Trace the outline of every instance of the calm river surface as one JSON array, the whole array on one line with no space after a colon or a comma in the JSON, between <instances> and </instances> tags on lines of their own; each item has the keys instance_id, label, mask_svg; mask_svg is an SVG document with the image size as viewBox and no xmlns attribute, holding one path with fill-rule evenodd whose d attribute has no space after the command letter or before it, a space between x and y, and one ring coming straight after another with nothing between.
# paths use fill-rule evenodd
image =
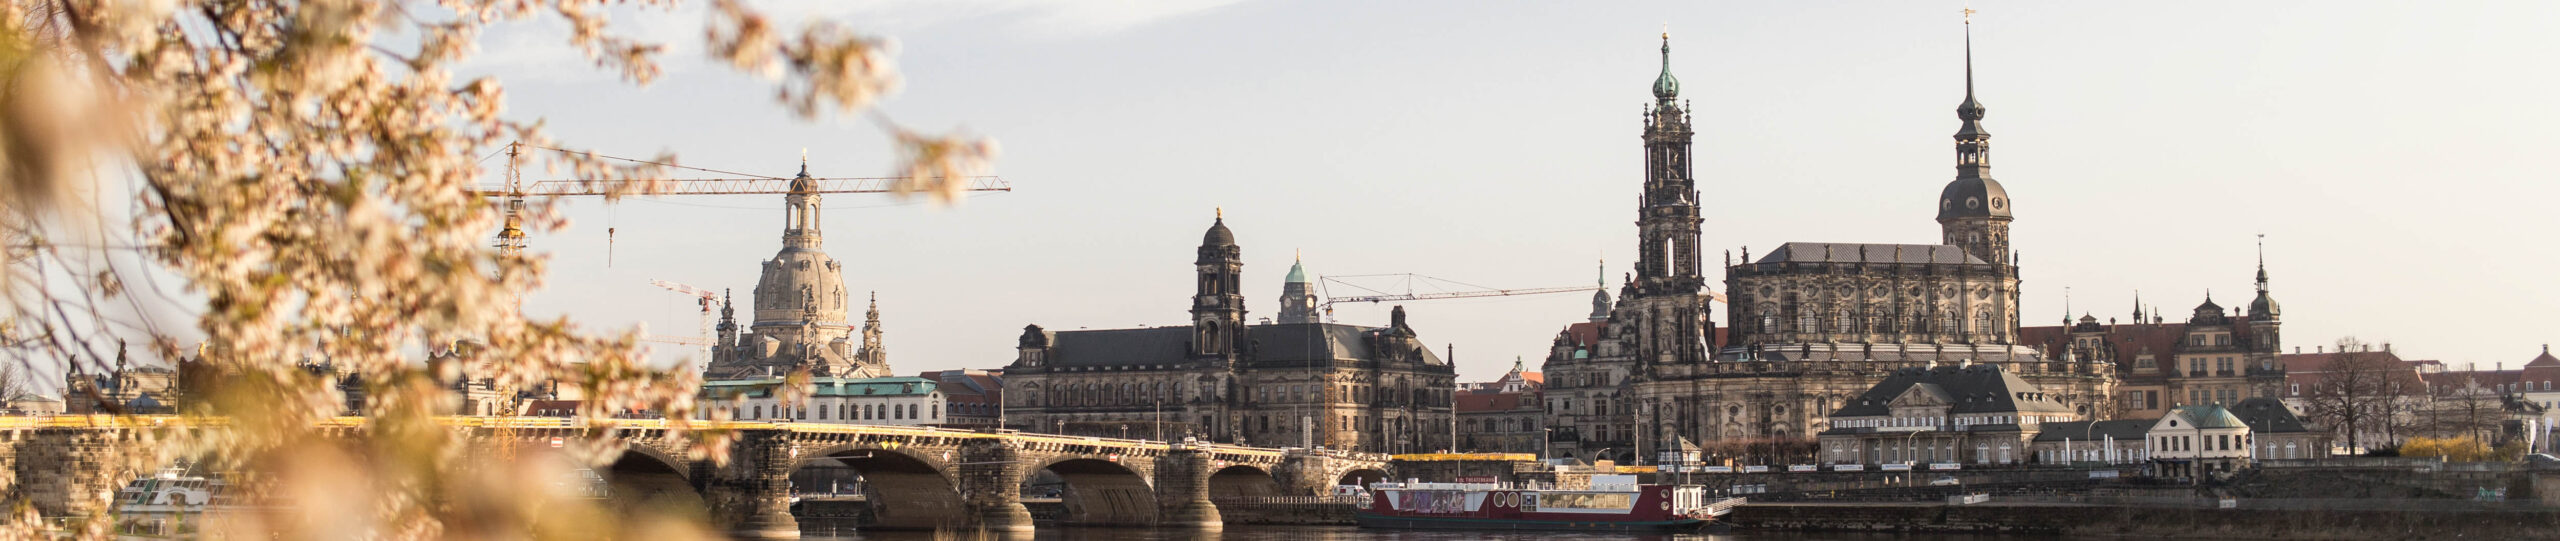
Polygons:
<instances>
[{"instance_id":1,"label":"calm river surface","mask_svg":"<svg viewBox=\"0 0 2560 541\"><path fill-rule=\"evenodd\" d=\"M1043 541L1445 541L1495 540L1506 541L1640 540L1651 541L1799 541L1826 540L1863 541L2011 541L2061 539L2047 536L1756 532L1670 535L1623 533L1431 531L1361 529L1348 526L1237 526L1210 533L1138 528L1089 528L1041 527L1031 539ZM845 532L833 535L804 526L810 540L939 541L975 541L977 536L918 532Z\"/></svg>"}]
</instances>

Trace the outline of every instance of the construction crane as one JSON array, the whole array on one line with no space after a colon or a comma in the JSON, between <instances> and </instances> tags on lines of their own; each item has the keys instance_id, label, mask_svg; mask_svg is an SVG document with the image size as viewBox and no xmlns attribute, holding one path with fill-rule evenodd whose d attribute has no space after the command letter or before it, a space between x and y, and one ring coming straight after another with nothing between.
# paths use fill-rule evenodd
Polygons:
<instances>
[{"instance_id":1,"label":"construction crane","mask_svg":"<svg viewBox=\"0 0 2560 541\"><path fill-rule=\"evenodd\" d=\"M1487 297L1536 295L1601 290L1603 285L1504 289L1487 287L1411 273L1322 276L1321 285L1325 299L1320 304L1329 320L1333 312L1333 305L1341 303L1369 303ZM1384 289L1365 287L1341 279L1348 278L1380 278L1401 277L1401 292L1389 291L1400 286L1388 286ZM1366 295L1334 296L1329 292L1334 283L1371 294ZM1723 294L1707 289L1701 296L1719 303L1728 302ZM1417 283L1439 290L1418 292L1414 287ZM1460 286L1468 289L1443 288L1442 284Z\"/></svg>"},{"instance_id":2,"label":"construction crane","mask_svg":"<svg viewBox=\"0 0 2560 541\"><path fill-rule=\"evenodd\" d=\"M686 295L695 299L700 309L700 326L698 338L686 339L680 337L656 335L651 336L645 339L654 342L694 345L701 347L707 363L713 354L712 324L714 307L720 302L720 295L709 290L677 282L652 279L651 284L658 287Z\"/></svg>"},{"instance_id":3,"label":"construction crane","mask_svg":"<svg viewBox=\"0 0 2560 541\"><path fill-rule=\"evenodd\" d=\"M1321 304L1329 310L1333 304L1363 302L1372 303L1396 301L1549 294L1598 290L1599 286L1577 286L1505 289L1491 288L1411 273L1382 274L1335 276L1326 276L1322 279L1326 300ZM1382 277L1402 277L1401 293L1365 287L1341 279L1344 278L1377 278ZM1346 296L1332 296L1329 288L1336 284L1372 293L1368 295ZM1449 284L1467 287L1473 289L1453 290L1443 287L1441 291L1417 292L1414 287L1417 282L1427 285Z\"/></svg>"},{"instance_id":4,"label":"construction crane","mask_svg":"<svg viewBox=\"0 0 2560 541\"><path fill-rule=\"evenodd\" d=\"M528 244L522 227L525 197L605 196L627 188L635 188L624 195L662 196L667 195L711 195L888 193L896 191L896 185L907 180L903 177L819 177L804 179L752 175L513 143L509 143L506 183L503 187L474 189L473 194L503 198L504 223L494 245L505 255L519 254ZM671 179L640 183L624 180L552 180L524 183L521 178L522 152L527 149L571 153L636 163L743 176L726 178ZM1011 192L1010 184L996 176L968 177L966 192ZM608 226L608 243L612 243L613 229ZM804 154L803 173L807 168Z\"/></svg>"},{"instance_id":5,"label":"construction crane","mask_svg":"<svg viewBox=\"0 0 2560 541\"><path fill-rule=\"evenodd\" d=\"M1320 305L1328 320L1332 319L1333 305L1341 303L1370 303L1484 297L1536 295L1597 290L1600 286L1580 286L1504 289L1487 287L1411 273L1321 276L1319 285L1325 298ZM1401 292L1390 291L1400 286L1387 286L1383 289L1366 287L1342 279L1351 278L1381 278L1400 277ZM1329 290L1336 284L1371 294L1366 295L1334 296ZM1418 292L1414 287L1418 283L1439 290ZM1463 287L1467 289L1442 288L1443 284Z\"/></svg>"}]
</instances>

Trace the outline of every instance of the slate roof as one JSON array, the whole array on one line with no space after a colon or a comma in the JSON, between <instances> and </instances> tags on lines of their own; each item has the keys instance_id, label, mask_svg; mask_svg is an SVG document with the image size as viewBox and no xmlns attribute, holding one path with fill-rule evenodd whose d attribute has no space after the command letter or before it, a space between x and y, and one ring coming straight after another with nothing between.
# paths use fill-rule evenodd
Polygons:
<instances>
[{"instance_id":1,"label":"slate roof","mask_svg":"<svg viewBox=\"0 0 2560 541\"><path fill-rule=\"evenodd\" d=\"M2012 373L2000 369L1995 365L1975 365L1961 368L1951 367L1899 370L1835 412L1831 417L1866 417L1891 415L1890 402L1915 386L1950 403L1949 414L2004 413L2068 413L2074 411Z\"/></svg>"},{"instance_id":2,"label":"slate roof","mask_svg":"<svg viewBox=\"0 0 2560 541\"><path fill-rule=\"evenodd\" d=\"M1053 351L1048 364L1054 367L1083 367L1173 365L1188 361L1192 327L1183 326L1130 329L1057 331L1051 336ZM1321 361L1354 361L1378 358L1370 349L1367 334L1388 328L1322 323L1257 324L1247 328L1248 337L1256 349L1251 361L1258 364ZM1429 348L1422 348L1421 353L1427 364L1446 364Z\"/></svg>"},{"instance_id":3,"label":"slate roof","mask_svg":"<svg viewBox=\"0 0 2560 541\"><path fill-rule=\"evenodd\" d=\"M2140 418L2097 421L2093 423L2089 421L2055 422L2043 423L2040 431L2033 441L2044 442L2061 442L2067 440L2075 442L2095 441L2111 437L2116 440L2139 443L2147 436L2149 428L2158 422L2159 418Z\"/></svg>"},{"instance_id":4,"label":"slate roof","mask_svg":"<svg viewBox=\"0 0 2560 541\"><path fill-rule=\"evenodd\" d=\"M2256 433L2296 433L2309 431L2300 417L2295 415L2281 400L2265 397L2244 399L2233 406L2231 412Z\"/></svg>"},{"instance_id":5,"label":"slate roof","mask_svg":"<svg viewBox=\"0 0 2560 541\"><path fill-rule=\"evenodd\" d=\"M1138 364L1173 364L1183 362L1188 352L1191 328L1185 327L1059 331L1052 338L1053 352L1048 360L1050 366L1118 366Z\"/></svg>"},{"instance_id":6,"label":"slate roof","mask_svg":"<svg viewBox=\"0 0 2560 541\"><path fill-rule=\"evenodd\" d=\"M1927 245L1790 242L1765 255L1755 263L1807 262L1826 263L1882 263L1987 264L1981 259L1971 256L1963 248L1947 245Z\"/></svg>"}]
</instances>

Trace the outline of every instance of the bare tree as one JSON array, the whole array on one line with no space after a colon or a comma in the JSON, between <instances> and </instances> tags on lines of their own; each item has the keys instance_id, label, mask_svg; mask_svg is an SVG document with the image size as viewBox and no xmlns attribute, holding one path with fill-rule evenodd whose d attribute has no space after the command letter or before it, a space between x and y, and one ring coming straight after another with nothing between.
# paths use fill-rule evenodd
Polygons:
<instances>
[{"instance_id":1,"label":"bare tree","mask_svg":"<svg viewBox=\"0 0 2560 541\"><path fill-rule=\"evenodd\" d=\"M33 388L29 383L24 372L14 365L6 364L0 364L0 401L16 400L26 395L32 394Z\"/></svg>"},{"instance_id":2,"label":"bare tree","mask_svg":"<svg viewBox=\"0 0 2560 541\"><path fill-rule=\"evenodd\" d=\"M2504 405L2501 396L2491 388L2482 386L2474 379L2459 385L2449 385L2432 393L2433 400L2430 409L2431 426L2427 427L2427 432L2437 437L2456 439L2469 438L2486 443L2491 442L2501 419Z\"/></svg>"},{"instance_id":3,"label":"bare tree","mask_svg":"<svg viewBox=\"0 0 2560 541\"><path fill-rule=\"evenodd\" d=\"M2324 366L2306 394L2306 408L2312 418L2341 432L2349 448L2362 449L2364 433L2388 429L2395 412L2403 373L2411 372L2408 368L2392 361L2387 353L2370 352L2363 342L2353 337L2338 339L2336 346L2339 353Z\"/></svg>"}]
</instances>

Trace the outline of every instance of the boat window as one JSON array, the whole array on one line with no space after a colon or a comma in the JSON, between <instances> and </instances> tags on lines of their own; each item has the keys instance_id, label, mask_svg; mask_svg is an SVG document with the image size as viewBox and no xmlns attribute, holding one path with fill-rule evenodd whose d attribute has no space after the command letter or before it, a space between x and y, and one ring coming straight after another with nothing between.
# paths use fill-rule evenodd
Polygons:
<instances>
[{"instance_id":1,"label":"boat window","mask_svg":"<svg viewBox=\"0 0 2560 541\"><path fill-rule=\"evenodd\" d=\"M1627 493L1550 493L1540 495L1538 503L1541 508L1568 509L1624 509L1632 507L1633 494Z\"/></svg>"}]
</instances>

